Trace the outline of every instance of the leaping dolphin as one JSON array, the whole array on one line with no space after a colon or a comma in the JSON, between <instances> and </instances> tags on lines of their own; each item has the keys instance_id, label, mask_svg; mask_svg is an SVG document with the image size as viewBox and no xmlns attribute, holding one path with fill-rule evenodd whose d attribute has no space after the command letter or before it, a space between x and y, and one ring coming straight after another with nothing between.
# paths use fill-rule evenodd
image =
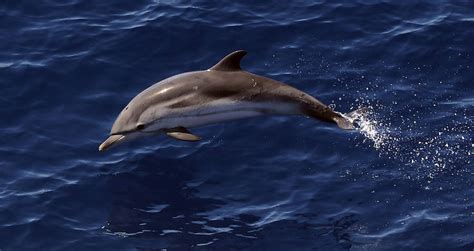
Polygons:
<instances>
[{"instance_id":1,"label":"leaping dolphin","mask_svg":"<svg viewBox=\"0 0 474 251\"><path fill-rule=\"evenodd\" d=\"M256 75L241 69L240 61L248 52L240 50L228 55L208 70L189 72L176 75L156 83L133 98L121 112L115 121L110 132L110 136L99 146L99 151L103 151L122 142L141 136L159 133L163 133L178 140L191 141L197 141L201 138L189 132L188 128L220 122L269 114L282 115L303 115L323 121L337 124L342 129L353 129L355 125L344 115L334 111L315 98L295 88L281 82L261 76Z\"/></svg>"}]
</instances>

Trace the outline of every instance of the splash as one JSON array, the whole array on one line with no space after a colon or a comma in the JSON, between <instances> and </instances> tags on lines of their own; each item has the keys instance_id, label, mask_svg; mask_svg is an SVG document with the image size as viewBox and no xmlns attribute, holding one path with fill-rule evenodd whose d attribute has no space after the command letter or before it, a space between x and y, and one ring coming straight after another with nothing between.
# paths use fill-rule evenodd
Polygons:
<instances>
[{"instance_id":1,"label":"splash","mask_svg":"<svg viewBox=\"0 0 474 251\"><path fill-rule=\"evenodd\" d=\"M373 111L373 107L359 107L356 111L351 113L347 115L348 119L354 124L355 124L357 128L365 137L363 143L371 142L375 149L379 150L387 146L394 141L398 140L391 136L391 132L390 129L377 119Z\"/></svg>"},{"instance_id":2,"label":"splash","mask_svg":"<svg viewBox=\"0 0 474 251\"><path fill-rule=\"evenodd\" d=\"M443 174L453 176L461 176L467 174L472 174L469 168L473 154L472 133L473 132L472 121L465 115L457 120L446 120L450 123L438 129L433 130L433 125L425 127L421 126L420 118L415 117L411 119L401 120L401 123L394 126L391 122L392 117L384 118L375 112L376 109L385 108L380 106L367 106L371 109L358 109L357 112L349 114L349 119L358 125L358 129L362 136L362 142L357 138L357 146L370 145L378 152L380 156L395 160L402 163L400 170L407 174L408 179L425 179L432 180L436 177Z\"/></svg>"}]
</instances>

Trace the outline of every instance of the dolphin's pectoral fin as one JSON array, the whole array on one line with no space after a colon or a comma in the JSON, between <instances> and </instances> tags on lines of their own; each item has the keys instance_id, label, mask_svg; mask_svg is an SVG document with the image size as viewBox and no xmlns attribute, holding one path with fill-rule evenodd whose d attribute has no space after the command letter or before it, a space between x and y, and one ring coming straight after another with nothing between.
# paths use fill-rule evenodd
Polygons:
<instances>
[{"instance_id":1,"label":"dolphin's pectoral fin","mask_svg":"<svg viewBox=\"0 0 474 251\"><path fill-rule=\"evenodd\" d=\"M192 142L199 141L201 138L195 135L190 133L178 132L172 131L174 132L167 132L166 134L171 137L176 139L184 141L188 141Z\"/></svg>"},{"instance_id":2,"label":"dolphin's pectoral fin","mask_svg":"<svg viewBox=\"0 0 474 251\"><path fill-rule=\"evenodd\" d=\"M166 134L170 137L180 140L184 141L188 141L193 142L201 140L201 138L200 137L193 134L183 127L175 127L177 128L166 129Z\"/></svg>"}]
</instances>

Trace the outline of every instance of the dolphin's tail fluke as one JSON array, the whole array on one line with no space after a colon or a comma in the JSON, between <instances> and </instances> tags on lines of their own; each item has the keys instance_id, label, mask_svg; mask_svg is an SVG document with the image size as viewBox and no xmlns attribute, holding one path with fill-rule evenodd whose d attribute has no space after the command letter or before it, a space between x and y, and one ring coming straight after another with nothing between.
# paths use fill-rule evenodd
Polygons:
<instances>
[{"instance_id":1,"label":"dolphin's tail fluke","mask_svg":"<svg viewBox=\"0 0 474 251\"><path fill-rule=\"evenodd\" d=\"M347 130L351 130L355 129L354 123L349 120L350 119L343 117L345 116L341 116L341 117L334 118L335 121L339 127L339 128Z\"/></svg>"},{"instance_id":2,"label":"dolphin's tail fluke","mask_svg":"<svg viewBox=\"0 0 474 251\"><path fill-rule=\"evenodd\" d=\"M358 126L357 119L360 114L365 114L368 110L368 108L364 107L363 107L348 113L346 114L337 113L341 116L339 116L335 117L334 120L340 128L347 130L352 130L358 128Z\"/></svg>"}]
</instances>

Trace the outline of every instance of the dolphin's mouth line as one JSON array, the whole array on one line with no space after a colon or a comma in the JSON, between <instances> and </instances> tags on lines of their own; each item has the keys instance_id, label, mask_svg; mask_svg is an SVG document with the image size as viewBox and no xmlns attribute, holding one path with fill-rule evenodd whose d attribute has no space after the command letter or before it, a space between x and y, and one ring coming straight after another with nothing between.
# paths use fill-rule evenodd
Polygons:
<instances>
[{"instance_id":1,"label":"dolphin's mouth line","mask_svg":"<svg viewBox=\"0 0 474 251\"><path fill-rule=\"evenodd\" d=\"M124 135L130 134L131 133L135 131L122 131L120 132L114 133L110 133L109 136Z\"/></svg>"},{"instance_id":2,"label":"dolphin's mouth line","mask_svg":"<svg viewBox=\"0 0 474 251\"><path fill-rule=\"evenodd\" d=\"M127 135L138 131L136 130L128 130L126 131L122 131L114 133L110 133L109 136L122 135Z\"/></svg>"}]
</instances>

